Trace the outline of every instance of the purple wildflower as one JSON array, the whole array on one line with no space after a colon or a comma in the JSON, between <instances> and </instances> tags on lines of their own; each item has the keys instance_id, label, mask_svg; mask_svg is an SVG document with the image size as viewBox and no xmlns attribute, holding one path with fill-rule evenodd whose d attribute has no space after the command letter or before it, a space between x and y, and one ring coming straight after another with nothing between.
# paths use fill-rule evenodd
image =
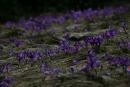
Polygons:
<instances>
[{"instance_id":1,"label":"purple wildflower","mask_svg":"<svg viewBox=\"0 0 130 87\"><path fill-rule=\"evenodd\" d=\"M115 56L113 57L108 61L110 65L117 65L128 66L130 64L130 60L128 56Z\"/></svg>"},{"instance_id":2,"label":"purple wildflower","mask_svg":"<svg viewBox=\"0 0 130 87\"><path fill-rule=\"evenodd\" d=\"M26 55L26 52L25 51L21 51L17 53L16 52L16 57L19 63L24 59L25 59Z\"/></svg>"},{"instance_id":3,"label":"purple wildflower","mask_svg":"<svg viewBox=\"0 0 130 87\"><path fill-rule=\"evenodd\" d=\"M91 50L89 50L87 54L87 60L86 65L80 70L85 72L94 68L100 66L100 60L97 59L93 51Z\"/></svg>"},{"instance_id":4,"label":"purple wildflower","mask_svg":"<svg viewBox=\"0 0 130 87\"><path fill-rule=\"evenodd\" d=\"M111 29L109 30L104 33L103 32L103 37L107 39L109 39L113 37L114 35L115 37L116 32L113 30Z\"/></svg>"}]
</instances>

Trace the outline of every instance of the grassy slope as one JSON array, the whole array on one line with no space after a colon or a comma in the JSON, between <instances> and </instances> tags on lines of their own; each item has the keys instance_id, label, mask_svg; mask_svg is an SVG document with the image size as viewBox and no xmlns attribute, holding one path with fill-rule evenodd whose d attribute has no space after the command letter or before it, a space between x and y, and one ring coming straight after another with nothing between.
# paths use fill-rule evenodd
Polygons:
<instances>
[{"instance_id":1,"label":"grassy slope","mask_svg":"<svg viewBox=\"0 0 130 87\"><path fill-rule=\"evenodd\" d=\"M52 59L54 58L46 58L45 61L47 61L50 66L58 66L59 68L63 68L64 73L60 75L56 78L52 76L47 76L46 75L45 80L39 72L37 62L33 64L32 68L30 65L26 64L21 64L18 68L16 63L13 58L8 58L8 56L6 56L8 51L9 50L13 49L14 50L20 50L18 49L13 47L13 45L8 43L8 37L10 37L10 30L6 29L1 29L0 36L1 36L0 41L0 46L2 47L0 51L1 51L0 60L3 61L8 62L6 61L12 62L13 66L14 66L14 70L8 73L5 73L5 74L13 77L14 79L14 83L13 81L12 87L129 87L130 85L128 82L130 81L128 77L126 75L118 76L118 74L112 77L108 77L106 76L102 78L101 79L100 74L104 72L105 71L109 71L109 70L104 67L104 71L103 72L99 71L98 71L99 76L92 75L92 77L89 73L87 74L78 72L72 75L69 74L68 75L66 70L68 65L72 58L75 58L80 59L80 63L77 66L77 68L79 68L83 65L85 60L84 59L86 51L86 49L81 50L78 54L74 55L62 55L56 56L54 60ZM19 35L16 37L20 38L25 39L26 44L21 48L19 49L26 49L26 48L34 49L38 49L42 50L45 48L38 47L40 48L36 48L38 43L36 42L40 41L42 42L39 42L42 46L43 42L50 45L50 44L55 46L55 44L49 42L53 39L49 36L45 35L39 37L33 38L32 39L32 43L28 43L28 41L26 38L22 37ZM112 43L104 45L104 46L109 53L114 54L120 54L116 50L113 45L111 45ZM130 13L128 13L124 15L124 16L128 22L128 31L130 37ZM113 41L122 37L124 38L126 36L123 34L121 35L117 35L116 38L113 38ZM99 30L92 30L91 34L92 33L99 32L101 31L100 25L99 27L95 28ZM57 35L62 36L62 34L59 26L56 31L58 32ZM99 56L103 54L101 53L97 55ZM115 21L119 21L117 20L112 20L112 22ZM68 31L71 33L72 33L72 31ZM112 71L110 72L114 73L114 71ZM32 48L32 44L34 47ZM43 41L40 40L43 39ZM8 34L9 36L6 35ZM37 39L40 38L39 40ZM48 40L50 41L45 41ZM56 25L55 27L57 27ZM16 35L15 33L14 35ZM129 53L128 55L130 55ZM39 41L36 41L37 40Z\"/></svg>"}]
</instances>

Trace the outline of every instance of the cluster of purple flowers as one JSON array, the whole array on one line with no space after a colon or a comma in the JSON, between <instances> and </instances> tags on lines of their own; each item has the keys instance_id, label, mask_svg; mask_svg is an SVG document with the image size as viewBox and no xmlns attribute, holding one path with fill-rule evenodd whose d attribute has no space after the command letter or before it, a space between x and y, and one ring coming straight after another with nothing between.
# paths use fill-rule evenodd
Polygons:
<instances>
[{"instance_id":1,"label":"cluster of purple flowers","mask_svg":"<svg viewBox=\"0 0 130 87\"><path fill-rule=\"evenodd\" d=\"M119 65L126 66L130 65L130 58L127 56L114 56L108 60L109 64L112 65Z\"/></svg>"},{"instance_id":2,"label":"cluster of purple flowers","mask_svg":"<svg viewBox=\"0 0 130 87\"><path fill-rule=\"evenodd\" d=\"M86 58L87 58L86 61L87 61L85 65L81 70L82 71L84 71L85 72L90 70L96 67L99 67L100 65L100 60L98 59L93 51L94 50L89 49L91 50L88 50Z\"/></svg>"},{"instance_id":3,"label":"cluster of purple flowers","mask_svg":"<svg viewBox=\"0 0 130 87\"><path fill-rule=\"evenodd\" d=\"M128 73L130 70L128 69L130 65L130 60L129 56L123 55L125 56L111 56L106 53L103 57L104 58L106 62L109 62L107 63L111 66L120 66L124 68L125 68L125 71L126 69ZM85 65L85 67L84 65L82 69L81 67L81 71L86 72L91 71L89 70L96 68L94 67L98 67L102 64L100 64L100 60L96 57L92 50L89 50L87 54L87 61Z\"/></svg>"},{"instance_id":4,"label":"cluster of purple flowers","mask_svg":"<svg viewBox=\"0 0 130 87\"><path fill-rule=\"evenodd\" d=\"M111 29L109 30L108 30L105 32L99 34L95 36L86 36L84 40L85 43L88 44L92 45L93 46L100 46L104 41L113 37L116 35L116 31Z\"/></svg>"},{"instance_id":5,"label":"cluster of purple flowers","mask_svg":"<svg viewBox=\"0 0 130 87\"><path fill-rule=\"evenodd\" d=\"M50 48L46 48L43 52L37 51L39 50L33 51L29 50L25 51L21 51L16 53L16 57L19 62L21 62L23 60L28 58L31 62L32 61L42 58L40 57L52 57L57 55L61 53L66 53L64 54L68 53L72 54L77 52L81 49L85 47L85 44L82 42L78 41L73 43L73 44L69 41L66 39L67 40L63 40L59 41L59 43L58 47ZM110 29L111 30L107 30L107 31L95 36L86 36L84 40L85 43L88 44L92 45L93 46L100 46L103 42L105 39L109 39L117 34L116 33L114 30Z\"/></svg>"},{"instance_id":6,"label":"cluster of purple flowers","mask_svg":"<svg viewBox=\"0 0 130 87\"><path fill-rule=\"evenodd\" d=\"M40 58L41 58L41 52L37 51L38 50L34 51L29 50L25 51L21 51L16 53L16 57L19 62L23 61L25 59L29 59L30 61L34 61Z\"/></svg>"},{"instance_id":7,"label":"cluster of purple flowers","mask_svg":"<svg viewBox=\"0 0 130 87\"><path fill-rule=\"evenodd\" d=\"M24 50L20 51L15 54L18 61L20 62L25 59L29 58L29 60L36 60L41 58L42 57L52 57L57 55L61 53L66 53L64 54L69 53L70 53L70 54L78 52L80 49L84 47L84 44L81 42L76 42L72 45L69 45L71 44L67 41L60 41L58 47L48 48L47 48L43 51L34 50L36 51L27 50Z\"/></svg>"},{"instance_id":8,"label":"cluster of purple flowers","mask_svg":"<svg viewBox=\"0 0 130 87\"><path fill-rule=\"evenodd\" d=\"M62 52L66 53L70 53L70 54L78 52L81 48L84 48L84 43L79 41L75 42L72 44L70 44L72 43L67 40L62 40L60 41L58 46L61 51Z\"/></svg>"},{"instance_id":9,"label":"cluster of purple flowers","mask_svg":"<svg viewBox=\"0 0 130 87\"><path fill-rule=\"evenodd\" d=\"M23 28L23 30L24 28L26 32L27 31L31 29L31 30L39 32L40 31L45 29L54 23L58 24L59 25L63 24L65 20L72 19L70 20L74 20L74 22L76 22L82 19L91 20L92 20L96 17L102 17L106 16L104 17L110 16L114 14L116 14L123 13L127 11L127 7L119 7L115 8L109 7L105 7L105 8L101 10L101 9L96 10L92 10L91 8L86 10L80 11L72 11L61 16L41 16L34 18L31 17L27 20L23 19L23 18L19 20L20 21L16 24L11 22L7 22L6 25L9 28L13 28L14 26Z\"/></svg>"},{"instance_id":10,"label":"cluster of purple flowers","mask_svg":"<svg viewBox=\"0 0 130 87\"><path fill-rule=\"evenodd\" d=\"M103 40L104 39L100 36L102 35L99 35L95 36L86 36L84 40L86 44L89 44L93 46L100 46L102 44Z\"/></svg>"},{"instance_id":11,"label":"cluster of purple flowers","mask_svg":"<svg viewBox=\"0 0 130 87\"><path fill-rule=\"evenodd\" d=\"M112 56L107 53L105 53L102 58L104 58L105 61L108 62L109 65L112 66L117 66L115 67L120 66L121 66L125 68L125 71L126 69L128 73L129 71L129 69L128 69L130 65L130 57L126 55Z\"/></svg>"}]
</instances>

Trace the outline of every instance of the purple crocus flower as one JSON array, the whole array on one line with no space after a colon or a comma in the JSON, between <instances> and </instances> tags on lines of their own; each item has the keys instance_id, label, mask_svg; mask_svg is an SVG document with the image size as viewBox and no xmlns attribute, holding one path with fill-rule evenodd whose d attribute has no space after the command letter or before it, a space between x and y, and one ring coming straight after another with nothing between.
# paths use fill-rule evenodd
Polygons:
<instances>
[{"instance_id":1,"label":"purple crocus flower","mask_svg":"<svg viewBox=\"0 0 130 87\"><path fill-rule=\"evenodd\" d=\"M116 32L113 30L111 29L107 31L103 34L103 38L104 36L107 40L108 39L112 37L115 36Z\"/></svg>"},{"instance_id":2,"label":"purple crocus flower","mask_svg":"<svg viewBox=\"0 0 130 87\"><path fill-rule=\"evenodd\" d=\"M85 43L88 44L92 42L93 41L93 37L91 36L86 36L84 40Z\"/></svg>"},{"instance_id":3,"label":"purple crocus flower","mask_svg":"<svg viewBox=\"0 0 130 87\"><path fill-rule=\"evenodd\" d=\"M128 56L115 56L113 57L108 61L110 65L117 65L128 66L130 64L130 60Z\"/></svg>"},{"instance_id":4,"label":"purple crocus flower","mask_svg":"<svg viewBox=\"0 0 130 87\"><path fill-rule=\"evenodd\" d=\"M20 40L16 40L14 43L16 47L20 47L18 46L22 45L23 42Z\"/></svg>"},{"instance_id":5,"label":"purple crocus flower","mask_svg":"<svg viewBox=\"0 0 130 87\"><path fill-rule=\"evenodd\" d=\"M90 70L96 67L100 66L100 60L97 59L93 51L94 50L89 50L87 54L87 60L86 65L80 70L84 72L85 72Z\"/></svg>"},{"instance_id":6,"label":"purple crocus flower","mask_svg":"<svg viewBox=\"0 0 130 87\"><path fill-rule=\"evenodd\" d=\"M17 53L16 52L16 57L19 63L24 59L25 59L26 55L26 52L25 51L21 51Z\"/></svg>"},{"instance_id":7,"label":"purple crocus flower","mask_svg":"<svg viewBox=\"0 0 130 87\"><path fill-rule=\"evenodd\" d=\"M81 49L83 47L81 43L82 42L76 42L74 43L74 47L75 47L77 51Z\"/></svg>"},{"instance_id":8,"label":"purple crocus flower","mask_svg":"<svg viewBox=\"0 0 130 87\"><path fill-rule=\"evenodd\" d=\"M68 51L70 49L70 45L68 40L61 40L59 43L59 47L61 50L62 51L65 53L67 53L67 49Z\"/></svg>"},{"instance_id":9,"label":"purple crocus flower","mask_svg":"<svg viewBox=\"0 0 130 87\"><path fill-rule=\"evenodd\" d=\"M102 39L101 35L97 35L94 39L94 45L96 46L100 46L103 41L103 37Z\"/></svg>"},{"instance_id":10,"label":"purple crocus flower","mask_svg":"<svg viewBox=\"0 0 130 87\"><path fill-rule=\"evenodd\" d=\"M89 50L87 56L87 65L91 67L89 68L93 68L99 65L99 61L96 57L92 50Z\"/></svg>"},{"instance_id":11,"label":"purple crocus flower","mask_svg":"<svg viewBox=\"0 0 130 87\"><path fill-rule=\"evenodd\" d=\"M29 58L30 62L32 62L40 58L41 57L41 53L37 50L33 51L29 50L27 52L27 57Z\"/></svg>"},{"instance_id":12,"label":"purple crocus flower","mask_svg":"<svg viewBox=\"0 0 130 87\"><path fill-rule=\"evenodd\" d=\"M103 39L101 35L96 35L98 36L86 36L86 38L84 40L86 44L91 44L93 46L100 46L103 41Z\"/></svg>"},{"instance_id":13,"label":"purple crocus flower","mask_svg":"<svg viewBox=\"0 0 130 87\"><path fill-rule=\"evenodd\" d=\"M33 51L29 51L27 55L29 59L30 58L32 61L35 57L35 53Z\"/></svg>"}]
</instances>

